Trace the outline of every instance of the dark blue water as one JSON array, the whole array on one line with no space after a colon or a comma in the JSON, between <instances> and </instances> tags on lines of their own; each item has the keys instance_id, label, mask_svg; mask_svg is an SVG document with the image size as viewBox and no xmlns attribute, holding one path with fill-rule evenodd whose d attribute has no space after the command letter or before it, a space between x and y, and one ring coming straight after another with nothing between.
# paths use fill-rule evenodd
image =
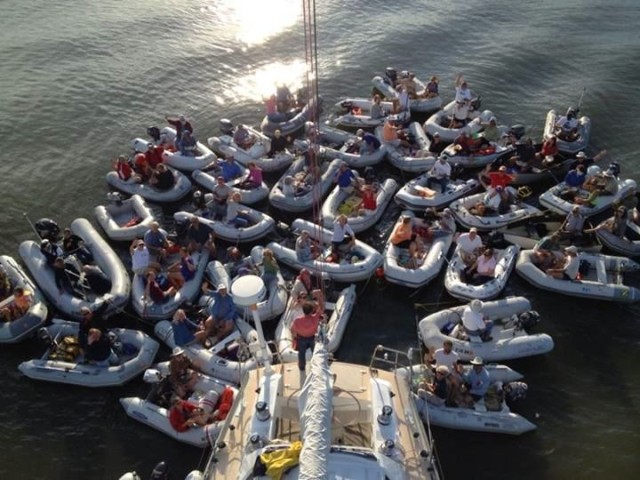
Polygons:
<instances>
[{"instance_id":1,"label":"dark blue water","mask_svg":"<svg viewBox=\"0 0 640 480\"><path fill-rule=\"evenodd\" d=\"M140 1L127 4L113 0L50 2L35 0L3 0L0 18L0 172L2 176L0 253L16 256L19 242L34 236L22 215L53 217L63 225L80 216L92 217L93 206L104 201L107 190L104 178L113 157L128 150L129 141L169 113L185 113L194 119L199 137L215 135L220 117L257 125L263 113L260 97L278 80L301 83L304 64L301 6L296 0ZM640 1L567 0L528 2L503 0L430 2L415 0L400 2L327 0L317 4L320 91L330 105L343 96L368 95L371 77L389 66L413 70L422 78L438 74L445 99L452 96L454 76L461 71L502 123L527 125L532 136L539 137L548 108L564 109L577 101L586 86L582 110L593 120L592 149L606 148L623 167L623 174L638 180L637 113L640 109L639 39ZM514 275L504 294L527 296L544 318L539 328L553 335L557 348L548 356L513 362L512 366L526 375L531 392L519 411L539 426L538 431L520 438L436 430L435 439L446 478L639 478L640 390L636 365L640 334L637 308L573 299L535 290ZM94 391L27 381L15 368L20 361L41 353L34 341L0 349L0 378L4 379L0 412L0 478L115 478L132 467L147 475L157 460L168 459L178 479L202 462L203 455L127 418L117 398L146 391L141 380L119 389ZM365 364L378 343L404 349L416 345L416 318L451 303L438 280L413 297L401 287L368 285L362 294L337 357ZM392 208L366 238L379 246L398 211ZM136 326L133 320L122 317L119 323Z\"/></svg>"}]
</instances>

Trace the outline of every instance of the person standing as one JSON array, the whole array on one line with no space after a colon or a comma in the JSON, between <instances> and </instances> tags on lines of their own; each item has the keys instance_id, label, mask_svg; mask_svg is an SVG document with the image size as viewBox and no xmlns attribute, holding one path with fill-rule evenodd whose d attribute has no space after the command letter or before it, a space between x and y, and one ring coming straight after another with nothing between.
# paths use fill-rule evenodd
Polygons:
<instances>
[{"instance_id":1,"label":"person standing","mask_svg":"<svg viewBox=\"0 0 640 480\"><path fill-rule=\"evenodd\" d=\"M312 353L315 345L315 337L324 312L324 302L320 296L318 302L304 302L302 309L304 314L294 319L291 325L291 331L294 336L296 343L295 348L298 352L298 368L303 376L306 368L306 352L309 348Z\"/></svg>"}]
</instances>

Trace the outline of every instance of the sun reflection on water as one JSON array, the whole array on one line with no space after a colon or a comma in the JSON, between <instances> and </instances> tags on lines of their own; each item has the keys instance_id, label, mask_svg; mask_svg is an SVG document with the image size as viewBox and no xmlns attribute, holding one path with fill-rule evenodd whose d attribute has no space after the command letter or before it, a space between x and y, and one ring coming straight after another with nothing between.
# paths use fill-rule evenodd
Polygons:
<instances>
[{"instance_id":1,"label":"sun reflection on water","mask_svg":"<svg viewBox=\"0 0 640 480\"><path fill-rule=\"evenodd\" d=\"M246 97L256 101L261 101L266 98L275 93L277 83L283 83L287 85L292 92L294 92L305 84L306 80L306 63L302 60L295 60L289 63L275 62L258 67L253 72L239 78L237 84L224 93L230 97Z\"/></svg>"}]
</instances>

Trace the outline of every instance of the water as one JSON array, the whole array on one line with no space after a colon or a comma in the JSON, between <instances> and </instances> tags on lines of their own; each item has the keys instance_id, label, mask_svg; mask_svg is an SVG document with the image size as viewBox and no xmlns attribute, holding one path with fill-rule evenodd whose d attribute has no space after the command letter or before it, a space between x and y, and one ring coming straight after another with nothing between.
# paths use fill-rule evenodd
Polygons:
<instances>
[{"instance_id":1,"label":"water","mask_svg":"<svg viewBox=\"0 0 640 480\"><path fill-rule=\"evenodd\" d=\"M257 125L263 113L260 97L274 81L301 82L304 60L301 6L297 0L210 0L206 1L144 0L127 4L113 0L55 2L3 0L0 24L0 106L2 198L0 253L16 256L18 243L34 236L22 213L34 219L48 215L64 226L78 216L92 217L92 207L103 202L107 189L104 178L113 157L128 150L128 142L168 114L185 112L196 121L196 134L203 138L216 134L220 117ZM330 106L341 97L369 94L371 77L389 66L416 71L420 78L438 74L444 99L452 97L454 75L460 71L502 122L527 124L531 134L539 137L548 108L564 109L577 101L586 86L582 111L593 119L592 148L607 148L611 158L621 162L624 175L640 180L634 162L639 152L634 133L640 104L639 37L640 3L632 0L491 1L399 2L326 0L317 3L320 89ZM639 459L640 391L635 365L640 334L638 308L572 299L535 290L514 275L504 293L526 295L544 318L539 328L555 337L556 350L546 356L511 363L526 376L531 392L519 411L539 426L538 431L520 438L436 430L435 437L446 478L637 478L640 473ZM146 392L141 380L119 389L93 391L29 381L18 374L16 364L41 352L35 341L0 349L0 372L3 379L0 440L0 478L115 478L132 467L147 475L158 460L167 459L178 479L203 460L202 452L178 443L127 418L117 398ZM396 286L378 287L373 281L361 297L337 357L365 364L375 344L405 349L416 344L415 301L420 317L452 301L437 281L415 296ZM392 208L366 238L379 245L398 211Z\"/></svg>"}]
</instances>

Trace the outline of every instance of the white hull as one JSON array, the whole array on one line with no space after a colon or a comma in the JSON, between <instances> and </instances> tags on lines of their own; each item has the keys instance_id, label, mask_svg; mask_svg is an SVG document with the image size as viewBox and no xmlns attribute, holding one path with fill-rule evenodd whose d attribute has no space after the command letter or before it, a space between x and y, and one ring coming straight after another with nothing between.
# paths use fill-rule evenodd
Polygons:
<instances>
[{"instance_id":1,"label":"white hull","mask_svg":"<svg viewBox=\"0 0 640 480\"><path fill-rule=\"evenodd\" d=\"M381 128L376 129L376 134L383 145L387 150L387 155L391 164L400 170L413 173L422 173L432 168L437 159L433 153L429 152L430 142L421 125L417 122L412 122L408 128L410 134L413 138L415 143L414 147L416 151L412 153L406 147L398 146L394 146L384 141Z\"/></svg>"},{"instance_id":2,"label":"white hull","mask_svg":"<svg viewBox=\"0 0 640 480\"><path fill-rule=\"evenodd\" d=\"M530 310L531 306L528 300L522 297L511 297L504 299L483 303L482 314L496 323L492 331L493 341L484 342L445 334L441 331L446 325L460 324L465 306L456 307L431 314L420 321L418 328L420 337L426 346L433 349L441 348L444 340L450 340L453 344L453 350L458 353L461 361L471 361L474 357L479 356L486 362L501 361L547 353L553 349L553 341L549 335L543 334L534 334L530 335L522 329L509 326L508 322L511 317Z\"/></svg>"},{"instance_id":3,"label":"white hull","mask_svg":"<svg viewBox=\"0 0 640 480\"><path fill-rule=\"evenodd\" d=\"M420 196L418 192L427 187L427 181L429 177L429 173L425 173L409 181L398 192L394 198L395 202L405 208L417 211L423 211L428 208L444 208L452 202L469 194L476 190L480 185L478 181L474 179L470 179L465 181L459 180L454 181L450 180L447 186L445 193L441 193L439 185L434 185L436 194L431 197Z\"/></svg>"},{"instance_id":4,"label":"white hull","mask_svg":"<svg viewBox=\"0 0 640 480\"><path fill-rule=\"evenodd\" d=\"M111 203L107 205L98 205L94 210L97 221L110 239L114 241L131 241L136 238L141 238L150 227L155 218L151 210L142 197L138 195L135 195L130 198L117 203ZM130 225L128 224L134 219L138 220L136 224Z\"/></svg>"},{"instance_id":5,"label":"white hull","mask_svg":"<svg viewBox=\"0 0 640 480\"><path fill-rule=\"evenodd\" d=\"M435 113L427 119L423 126L425 132L432 137L437 132L440 136L441 140L448 142L453 142L463 131L471 135L480 132L483 128L480 122L487 122L492 115L490 111L479 112L470 110L468 118L471 120L463 128L450 128L442 125L448 125L454 110L455 105L455 101L452 101L441 110Z\"/></svg>"},{"instance_id":6,"label":"white hull","mask_svg":"<svg viewBox=\"0 0 640 480\"><path fill-rule=\"evenodd\" d=\"M619 237L605 228L601 228L596 231L596 234L601 243L614 252L627 257L636 257L640 256L640 240L631 240L626 236L622 238ZM628 220L626 234L632 234L636 238L640 238L640 227L630 220ZM607 220L607 221L611 222L613 217Z\"/></svg>"},{"instance_id":7,"label":"white hull","mask_svg":"<svg viewBox=\"0 0 640 480\"><path fill-rule=\"evenodd\" d=\"M271 242L268 246L279 261L296 270L307 268L313 273L329 275L334 281L347 283L356 282L369 279L373 275L375 270L382 262L382 256L375 249L357 239L355 249L364 259L354 263L348 263L344 261L339 264L326 262L318 260L312 260L305 262L299 260L294 249L276 242ZM292 223L292 228L297 231L308 230L311 238L318 241L323 247L323 254L321 258L325 256L327 245L331 243L332 232L305 220L297 219Z\"/></svg>"},{"instance_id":8,"label":"white hull","mask_svg":"<svg viewBox=\"0 0 640 480\"><path fill-rule=\"evenodd\" d=\"M595 198L593 207L582 205L580 207L580 213L586 217L592 216L600 213L612 207L613 204L630 195L634 194L637 186L635 181L630 179L625 179L618 182L619 187L618 192L614 195L600 195ZM572 202L562 199L559 195L566 187L564 183L560 183L546 191L539 197L539 203L543 206L557 213L566 215L571 211L574 205ZM583 192L586 197L588 192Z\"/></svg>"},{"instance_id":9,"label":"white hull","mask_svg":"<svg viewBox=\"0 0 640 480\"><path fill-rule=\"evenodd\" d=\"M244 228L239 228L225 221L216 221L199 216L200 223L209 226L215 233L216 237L231 242L253 242L267 235L274 228L275 222L271 217L263 213L243 205L241 209L249 213L245 216L249 221L249 225ZM190 219L195 216L191 213L181 211L174 214L174 220L177 222L182 222Z\"/></svg>"},{"instance_id":10,"label":"white hull","mask_svg":"<svg viewBox=\"0 0 640 480\"><path fill-rule=\"evenodd\" d=\"M591 121L589 117L583 116L578 120L578 137L576 140L571 142L558 138L557 141L558 148L560 152L568 154L574 154L586 148L589 142L591 126ZM561 116L556 114L556 111L552 109L548 113L546 117L543 135L544 140L548 139L554 132L555 123Z\"/></svg>"},{"instance_id":11,"label":"white hull","mask_svg":"<svg viewBox=\"0 0 640 480\"><path fill-rule=\"evenodd\" d=\"M467 228L476 228L482 231L488 231L503 228L513 223L520 222L532 217L542 215L542 211L535 207L523 202L515 204L511 204L508 212L503 214L496 214L481 216L472 214L470 210L477 202L481 202L485 198L486 192L476 194L462 198L451 203L450 207L458 223Z\"/></svg>"},{"instance_id":12,"label":"white hull","mask_svg":"<svg viewBox=\"0 0 640 480\"><path fill-rule=\"evenodd\" d=\"M342 113L331 121L333 125L343 128L355 129L359 128L368 129L374 129L384 124L385 120L390 119L404 124L410 120L410 112L402 112L394 115L387 113L393 111L393 106L392 102L381 102L382 108L388 115L375 119L371 117L370 112L373 101L369 98L347 98L338 102L335 106L336 111ZM360 113L354 113L355 110Z\"/></svg>"},{"instance_id":13,"label":"white hull","mask_svg":"<svg viewBox=\"0 0 640 480\"><path fill-rule=\"evenodd\" d=\"M183 155L178 151L173 152L165 150L163 154L164 162L168 165L181 171L190 172L197 169L202 169L206 168L215 162L217 158L215 154L205 145L201 142L197 142L198 155L192 157ZM176 130L170 127L164 127L161 131L161 138L164 144L174 144L176 136ZM147 150L148 140L137 138L132 141L133 149L137 152L145 153Z\"/></svg>"},{"instance_id":14,"label":"white hull","mask_svg":"<svg viewBox=\"0 0 640 480\"><path fill-rule=\"evenodd\" d=\"M78 320L82 318L80 311L82 307L96 308L108 299L110 303L105 312L109 314L125 307L128 302L131 284L129 276L121 260L113 250L86 219L80 218L73 221L70 226L72 233L79 236L84 242L85 247L93 254L95 262L112 282L111 291L104 295L98 296L88 291L84 298L80 298L67 291L60 293L56 284L52 267L48 266L38 244L33 241L23 241L19 248L20 255L46 297L55 307L66 315Z\"/></svg>"},{"instance_id":15,"label":"white hull","mask_svg":"<svg viewBox=\"0 0 640 480\"><path fill-rule=\"evenodd\" d=\"M251 205L267 198L269 191L267 185L263 182L261 186L251 189L243 189L238 187L238 185L244 176L227 183L230 188L232 193L240 193L242 204ZM209 173L197 170L192 173L191 177L196 183L210 192L212 191L217 184L216 177ZM246 168L244 171L246 176Z\"/></svg>"},{"instance_id":16,"label":"white hull","mask_svg":"<svg viewBox=\"0 0 640 480\"><path fill-rule=\"evenodd\" d=\"M39 359L30 360L20 364L18 368L23 374L32 379L76 385L86 387L103 387L120 386L136 377L151 365L159 348L159 344L141 331L116 328L109 330L116 334L120 342L132 345L138 349L138 353L132 357L124 359L123 363L113 366L103 367L82 363L76 363L59 360L49 360L49 350ZM79 326L78 322L71 322L55 319L53 324L46 328L51 338L60 341L67 336L77 337Z\"/></svg>"},{"instance_id":17,"label":"white hull","mask_svg":"<svg viewBox=\"0 0 640 480\"><path fill-rule=\"evenodd\" d=\"M429 112L440 109L444 100L439 96L429 98L422 98L410 99L409 105L411 110L420 113ZM395 99L399 98L398 92L380 76L375 76L372 80L372 85L388 99ZM426 89L424 84L416 78L414 78L414 83L416 83L416 90L419 94L425 91Z\"/></svg>"},{"instance_id":18,"label":"white hull","mask_svg":"<svg viewBox=\"0 0 640 480\"><path fill-rule=\"evenodd\" d=\"M308 103L302 109L286 120L282 121L272 121L266 115L261 124L261 131L270 137L274 137L275 130L280 130L282 135L286 136L295 133L304 128L306 122L312 119L313 114L316 109L315 106L313 99ZM322 99L318 98L318 106L321 107L322 103Z\"/></svg>"},{"instance_id":19,"label":"white hull","mask_svg":"<svg viewBox=\"0 0 640 480\"><path fill-rule=\"evenodd\" d=\"M114 171L107 173L106 180L108 184L117 189L130 195L139 195L149 201L160 203L167 203L176 202L180 200L190 193L192 186L188 178L180 172L174 169L170 168L174 176L175 182L172 188L168 190L160 190L146 183L125 182L119 178L118 174Z\"/></svg>"}]
</instances>

